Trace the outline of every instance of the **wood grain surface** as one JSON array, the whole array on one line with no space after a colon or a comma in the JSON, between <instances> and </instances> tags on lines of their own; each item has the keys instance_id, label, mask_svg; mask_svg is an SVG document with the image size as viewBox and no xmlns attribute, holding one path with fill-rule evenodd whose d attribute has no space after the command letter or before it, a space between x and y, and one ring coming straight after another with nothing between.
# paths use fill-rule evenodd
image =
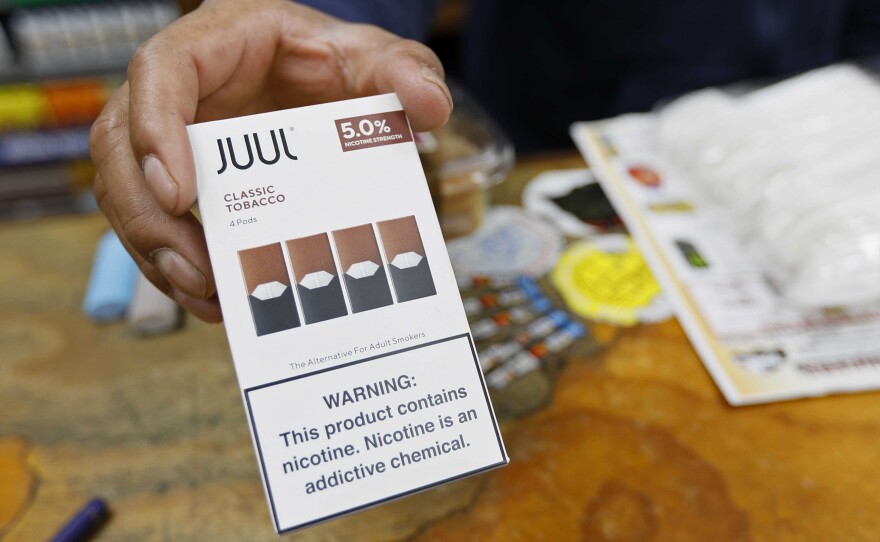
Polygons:
<instances>
[{"instance_id":1,"label":"wood grain surface","mask_svg":"<svg viewBox=\"0 0 880 542\"><path fill-rule=\"evenodd\" d=\"M593 325L592 339L556 368L531 375L494 398L511 460L510 466L291 535L296 541L642 541L728 541L880 541L880 393L867 393L739 408L728 408L675 321L625 330ZM79 309L95 245L106 224L100 216L85 216L0 226L0 521L0 537L11 542L45 541L73 511L95 495L106 498L114 516L96 539L104 541L273 541L273 534L223 328L189 320L181 332L155 338L138 338L124 324L97 326L86 321ZM578 166L575 158L518 165L507 190L514 190L534 174L553 165ZM496 199L515 198L501 191Z\"/></svg>"}]
</instances>

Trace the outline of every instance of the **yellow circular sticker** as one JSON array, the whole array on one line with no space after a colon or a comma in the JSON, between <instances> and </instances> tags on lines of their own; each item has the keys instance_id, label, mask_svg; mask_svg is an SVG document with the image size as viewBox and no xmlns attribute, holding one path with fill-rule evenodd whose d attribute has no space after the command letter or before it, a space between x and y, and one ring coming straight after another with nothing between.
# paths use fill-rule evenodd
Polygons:
<instances>
[{"instance_id":1,"label":"yellow circular sticker","mask_svg":"<svg viewBox=\"0 0 880 542\"><path fill-rule=\"evenodd\" d=\"M572 310L584 318L624 325L634 325L640 321L657 321L669 317L670 311L662 296L660 288L631 239L624 235L606 235L573 244L564 251L551 275L552 282Z\"/></svg>"}]
</instances>

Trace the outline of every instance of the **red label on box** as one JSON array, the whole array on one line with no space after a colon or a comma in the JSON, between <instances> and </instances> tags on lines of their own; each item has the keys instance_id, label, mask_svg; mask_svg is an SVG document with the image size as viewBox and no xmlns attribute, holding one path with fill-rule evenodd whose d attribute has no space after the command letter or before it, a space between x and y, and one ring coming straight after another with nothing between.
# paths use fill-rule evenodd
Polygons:
<instances>
[{"instance_id":1,"label":"red label on box","mask_svg":"<svg viewBox=\"0 0 880 542\"><path fill-rule=\"evenodd\" d=\"M403 110L382 113L335 120L338 133L343 152L361 149L412 141L412 134L407 120Z\"/></svg>"}]
</instances>

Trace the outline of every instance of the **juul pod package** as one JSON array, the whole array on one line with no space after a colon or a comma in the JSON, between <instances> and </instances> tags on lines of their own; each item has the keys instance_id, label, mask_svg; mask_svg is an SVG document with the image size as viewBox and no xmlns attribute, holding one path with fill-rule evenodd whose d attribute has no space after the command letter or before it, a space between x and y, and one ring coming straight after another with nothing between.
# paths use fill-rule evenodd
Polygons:
<instances>
[{"instance_id":1,"label":"juul pod package","mask_svg":"<svg viewBox=\"0 0 880 542\"><path fill-rule=\"evenodd\" d=\"M304 527L499 466L508 462L409 124L396 95L384 95L199 124L188 127L198 175L199 204L231 351L274 526L278 533Z\"/></svg>"}]
</instances>

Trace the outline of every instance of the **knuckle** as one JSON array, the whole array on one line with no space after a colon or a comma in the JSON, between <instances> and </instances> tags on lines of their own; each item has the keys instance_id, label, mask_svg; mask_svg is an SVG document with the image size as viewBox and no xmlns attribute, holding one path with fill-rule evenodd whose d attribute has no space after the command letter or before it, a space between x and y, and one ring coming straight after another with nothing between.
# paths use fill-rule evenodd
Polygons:
<instances>
[{"instance_id":1,"label":"knuckle","mask_svg":"<svg viewBox=\"0 0 880 542\"><path fill-rule=\"evenodd\" d=\"M420 57L425 57L431 51L426 46L414 40L410 39L400 38L395 44L398 53L409 54Z\"/></svg>"},{"instance_id":2,"label":"knuckle","mask_svg":"<svg viewBox=\"0 0 880 542\"><path fill-rule=\"evenodd\" d=\"M108 191L106 186L100 173L97 173L94 178L93 185L93 194L97 204L102 211L107 214L106 205L109 203L107 199L108 197Z\"/></svg>"},{"instance_id":3,"label":"knuckle","mask_svg":"<svg viewBox=\"0 0 880 542\"><path fill-rule=\"evenodd\" d=\"M138 117L136 128L132 131L133 137L129 138L133 150L138 160L142 160L144 156L156 153L155 149L163 139L168 136L163 124L159 119L152 115L143 114Z\"/></svg>"},{"instance_id":4,"label":"knuckle","mask_svg":"<svg viewBox=\"0 0 880 542\"><path fill-rule=\"evenodd\" d=\"M442 63L438 56L431 49L420 43L412 40L405 40L410 43L403 44L404 50L407 53L418 59L421 64L425 65L434 70L436 70L441 77L445 77L445 71Z\"/></svg>"},{"instance_id":5,"label":"knuckle","mask_svg":"<svg viewBox=\"0 0 880 542\"><path fill-rule=\"evenodd\" d=\"M153 206L141 204L130 207L120 218L120 233L130 242L132 246L142 254L150 254L155 240L152 233L155 229L154 225L156 221L161 221L163 214L157 211Z\"/></svg>"},{"instance_id":6,"label":"knuckle","mask_svg":"<svg viewBox=\"0 0 880 542\"><path fill-rule=\"evenodd\" d=\"M407 51L415 51L424 52L425 46L418 42L414 40L405 38L401 38L397 43L398 47L402 50Z\"/></svg>"},{"instance_id":7,"label":"knuckle","mask_svg":"<svg viewBox=\"0 0 880 542\"><path fill-rule=\"evenodd\" d=\"M107 153L118 144L120 140L127 137L128 121L126 108L117 103L109 103L92 125L89 134L89 146L91 157L96 163L100 163Z\"/></svg>"},{"instance_id":8,"label":"knuckle","mask_svg":"<svg viewBox=\"0 0 880 542\"><path fill-rule=\"evenodd\" d=\"M161 44L161 38L157 35L147 40L137 47L130 60L128 67L128 78L131 79L149 69L158 54Z\"/></svg>"}]
</instances>

